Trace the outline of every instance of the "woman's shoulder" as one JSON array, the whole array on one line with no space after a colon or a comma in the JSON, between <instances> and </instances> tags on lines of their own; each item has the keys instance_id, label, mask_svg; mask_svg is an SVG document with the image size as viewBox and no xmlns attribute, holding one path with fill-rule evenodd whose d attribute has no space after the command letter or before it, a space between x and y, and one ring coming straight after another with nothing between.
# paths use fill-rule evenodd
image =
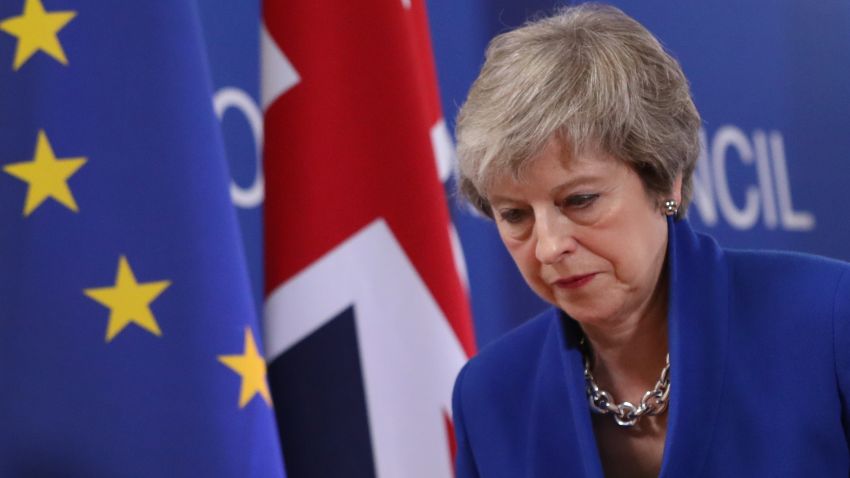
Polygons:
<instances>
[{"instance_id":1,"label":"woman's shoulder","mask_svg":"<svg viewBox=\"0 0 850 478\"><path fill-rule=\"evenodd\" d=\"M785 251L761 250L747 250L727 249L725 252L734 276L755 284L795 286L819 287L829 283L838 284L846 276L850 275L850 263L825 257L804 253Z\"/></svg>"},{"instance_id":2,"label":"woman's shoulder","mask_svg":"<svg viewBox=\"0 0 850 478\"><path fill-rule=\"evenodd\" d=\"M550 307L481 349L465 366L460 375L474 388L509 387L518 386L517 381L528 379L531 370L537 367L545 342L554 338L552 334L560 334L562 329L559 325L561 314L556 308Z\"/></svg>"},{"instance_id":3,"label":"woman's shoulder","mask_svg":"<svg viewBox=\"0 0 850 478\"><path fill-rule=\"evenodd\" d=\"M784 267L810 267L841 270L850 268L850 263L836 259L808 253L782 250L769 250L771 249L759 250L725 248L725 252L736 260L746 263L756 265L760 264Z\"/></svg>"},{"instance_id":4,"label":"woman's shoulder","mask_svg":"<svg viewBox=\"0 0 850 478\"><path fill-rule=\"evenodd\" d=\"M727 250L726 255L729 266L732 291L735 307L747 307L748 311L770 310L773 316L806 316L808 324L814 324L820 316L829 328L837 312L850 306L850 263L814 255L794 252L768 251Z\"/></svg>"},{"instance_id":5,"label":"woman's shoulder","mask_svg":"<svg viewBox=\"0 0 850 478\"><path fill-rule=\"evenodd\" d=\"M713 237L705 232L693 230L687 220L675 222L675 237L681 245L679 254L690 260L685 261L686 267L698 267L703 268L707 265L716 264L720 265L719 273L731 272L733 281L739 282L743 279L758 284L770 285L793 284L821 284L825 282L837 282L844 276L850 274L850 263L808 253L774 250L737 249L724 247ZM708 271L697 270L703 274Z\"/></svg>"}]
</instances>

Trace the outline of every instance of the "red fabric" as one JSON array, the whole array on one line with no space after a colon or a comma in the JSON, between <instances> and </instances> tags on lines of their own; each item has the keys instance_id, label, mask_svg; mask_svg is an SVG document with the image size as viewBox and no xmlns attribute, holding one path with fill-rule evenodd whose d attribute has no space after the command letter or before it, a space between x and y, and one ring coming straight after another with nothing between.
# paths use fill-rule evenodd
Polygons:
<instances>
[{"instance_id":1,"label":"red fabric","mask_svg":"<svg viewBox=\"0 0 850 478\"><path fill-rule=\"evenodd\" d=\"M271 291L377 218L384 218L449 321L468 356L475 351L468 302L453 262L448 233L449 219L443 188L438 178L428 131L441 116L423 3L417 1L407 10L399 2L325 2L310 0L264 2L264 15L267 28L302 79L272 104L266 113L265 156L266 189L265 218L267 292Z\"/></svg>"},{"instance_id":2,"label":"red fabric","mask_svg":"<svg viewBox=\"0 0 850 478\"><path fill-rule=\"evenodd\" d=\"M443 413L448 443L449 443L451 460L453 465L453 476L456 476L457 472L455 464L456 464L457 450L456 435L455 435L453 422L450 416L444 411Z\"/></svg>"}]
</instances>

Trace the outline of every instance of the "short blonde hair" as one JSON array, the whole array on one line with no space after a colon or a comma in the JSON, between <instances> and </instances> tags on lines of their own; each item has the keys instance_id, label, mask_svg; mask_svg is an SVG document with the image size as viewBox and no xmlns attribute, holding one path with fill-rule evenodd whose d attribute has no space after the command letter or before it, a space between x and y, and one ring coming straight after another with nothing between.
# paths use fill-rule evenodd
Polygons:
<instances>
[{"instance_id":1,"label":"short blonde hair","mask_svg":"<svg viewBox=\"0 0 850 478\"><path fill-rule=\"evenodd\" d=\"M682 175L682 202L679 215L683 215L691 197L691 178L700 150L699 136L700 118L692 100L688 83L677 61L666 52L656 38L640 24L617 8L595 4L583 4L558 10L555 15L528 23L520 28L497 36L489 44L484 65L459 113L456 128L459 190L481 213L493 217L485 191L496 177L506 174L518 175L553 136L578 152L597 147L630 165L640 177L647 192L660 197L671 192L676 176Z\"/></svg>"}]
</instances>

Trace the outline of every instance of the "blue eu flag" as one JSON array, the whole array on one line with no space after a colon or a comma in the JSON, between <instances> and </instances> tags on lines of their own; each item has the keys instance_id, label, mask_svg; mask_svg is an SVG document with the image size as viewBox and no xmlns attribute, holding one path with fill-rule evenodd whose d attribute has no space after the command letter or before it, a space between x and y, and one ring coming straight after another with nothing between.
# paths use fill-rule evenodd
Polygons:
<instances>
[{"instance_id":1,"label":"blue eu flag","mask_svg":"<svg viewBox=\"0 0 850 478\"><path fill-rule=\"evenodd\" d=\"M234 213L228 194L229 177L218 125L212 107L206 60L194 1L7 0L0 3L0 390L0 476L205 476L284 476L253 303Z\"/></svg>"}]
</instances>

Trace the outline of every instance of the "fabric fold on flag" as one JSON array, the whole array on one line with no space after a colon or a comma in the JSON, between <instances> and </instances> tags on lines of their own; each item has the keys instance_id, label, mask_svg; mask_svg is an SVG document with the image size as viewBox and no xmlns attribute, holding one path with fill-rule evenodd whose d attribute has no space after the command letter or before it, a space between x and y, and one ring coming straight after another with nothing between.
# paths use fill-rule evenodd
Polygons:
<instances>
[{"instance_id":1,"label":"fabric fold on flag","mask_svg":"<svg viewBox=\"0 0 850 478\"><path fill-rule=\"evenodd\" d=\"M268 98L264 165L266 182L265 227L267 300L264 313L265 341L273 394L289 477L452 477L451 389L457 372L475 348L467 298L452 247L453 231L441 181L451 170L451 143L441 114L423 1L337 3L298 1L264 3L264 98Z\"/></svg>"}]
</instances>

